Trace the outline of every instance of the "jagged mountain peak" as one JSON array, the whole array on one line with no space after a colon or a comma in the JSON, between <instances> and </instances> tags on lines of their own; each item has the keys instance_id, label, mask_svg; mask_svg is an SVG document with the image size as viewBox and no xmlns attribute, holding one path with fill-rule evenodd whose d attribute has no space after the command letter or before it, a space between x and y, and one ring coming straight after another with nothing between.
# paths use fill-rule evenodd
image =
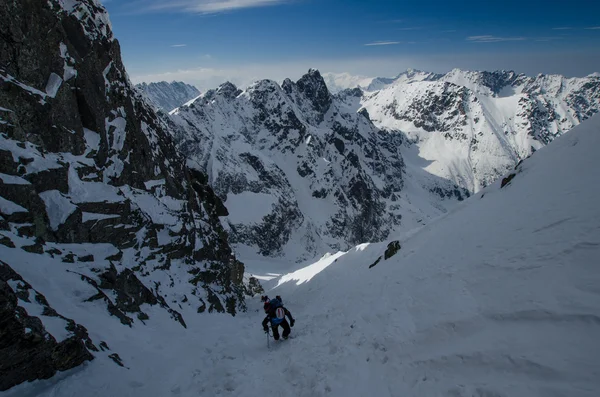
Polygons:
<instances>
[{"instance_id":1,"label":"jagged mountain peak","mask_svg":"<svg viewBox=\"0 0 600 397\"><path fill-rule=\"evenodd\" d=\"M328 111L332 101L332 97L323 78L317 69L309 69L308 73L304 75L296 82L296 86L299 92L303 94L312 104L313 109L320 114L323 115Z\"/></svg>"},{"instance_id":2,"label":"jagged mountain peak","mask_svg":"<svg viewBox=\"0 0 600 397\"><path fill-rule=\"evenodd\" d=\"M81 27L88 38L94 40L105 39L110 41L114 40L111 24L106 10L99 0L52 0L48 2L54 10L60 9L61 13L65 13L70 16L74 16L79 22L79 26Z\"/></svg>"},{"instance_id":3,"label":"jagged mountain peak","mask_svg":"<svg viewBox=\"0 0 600 397\"><path fill-rule=\"evenodd\" d=\"M241 90L234 84L228 81L219 86L216 91L216 94L218 94L228 98L233 98L240 94Z\"/></svg>"},{"instance_id":4,"label":"jagged mountain peak","mask_svg":"<svg viewBox=\"0 0 600 397\"><path fill-rule=\"evenodd\" d=\"M221 97L227 100L233 99L243 92L234 84L228 81L220 85L215 89L211 89L205 92L202 96L203 100L209 101L217 97Z\"/></svg>"},{"instance_id":5,"label":"jagged mountain peak","mask_svg":"<svg viewBox=\"0 0 600 397\"><path fill-rule=\"evenodd\" d=\"M309 76L313 78L319 79L323 79L319 70L315 68L309 68L308 72L302 77L304 77Z\"/></svg>"},{"instance_id":6,"label":"jagged mountain peak","mask_svg":"<svg viewBox=\"0 0 600 397\"><path fill-rule=\"evenodd\" d=\"M272 92L275 90L281 90L282 88L276 81L268 79L264 79L255 82L247 87L246 92Z\"/></svg>"},{"instance_id":7,"label":"jagged mountain peak","mask_svg":"<svg viewBox=\"0 0 600 397\"><path fill-rule=\"evenodd\" d=\"M328 91L325 81L319 70L310 68L308 72L303 75L294 83L304 91L309 90L315 93L326 90ZM306 95L310 97L310 94Z\"/></svg>"}]
</instances>

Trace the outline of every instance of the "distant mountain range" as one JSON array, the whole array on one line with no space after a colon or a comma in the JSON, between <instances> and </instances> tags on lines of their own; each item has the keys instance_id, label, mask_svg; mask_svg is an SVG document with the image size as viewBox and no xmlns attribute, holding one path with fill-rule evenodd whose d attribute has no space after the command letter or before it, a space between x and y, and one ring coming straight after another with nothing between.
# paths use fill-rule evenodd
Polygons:
<instances>
[{"instance_id":1,"label":"distant mountain range","mask_svg":"<svg viewBox=\"0 0 600 397\"><path fill-rule=\"evenodd\" d=\"M137 84L135 87L143 92L143 93L150 102L158 108L166 112L169 112L176 108L197 97L200 95L200 91L195 87L186 83L173 81L171 82L162 81L160 82L145 83Z\"/></svg>"},{"instance_id":2,"label":"distant mountain range","mask_svg":"<svg viewBox=\"0 0 600 397\"><path fill-rule=\"evenodd\" d=\"M446 74L437 74L410 69L391 79L324 75L313 69L295 83L287 79L281 85L269 80L259 81L243 91L228 82L173 112L171 117L180 149L192 166L208 174L210 183L229 209L226 225L230 233L230 241L239 247L249 246L264 255L290 255L301 258L367 241L379 241L394 231L408 230L445 212L457 202L492 182L515 166L519 161L600 110L600 77L569 78L554 75L530 77L510 71L485 72L454 70ZM367 85L363 88L352 88L331 94L327 81L340 85Z\"/></svg>"},{"instance_id":3,"label":"distant mountain range","mask_svg":"<svg viewBox=\"0 0 600 397\"><path fill-rule=\"evenodd\" d=\"M374 79L366 90L341 92L347 103L357 111L366 110L377 127L390 131L400 131L419 147L419 155L430 163L426 168L429 172L452 181L458 185L474 192L490 183L521 159L543 146L600 110L600 77L593 75L581 78L568 78L558 75L540 75L532 77L510 71L481 72L455 69L446 74L437 74L413 70L409 70L389 80Z\"/></svg>"}]
</instances>

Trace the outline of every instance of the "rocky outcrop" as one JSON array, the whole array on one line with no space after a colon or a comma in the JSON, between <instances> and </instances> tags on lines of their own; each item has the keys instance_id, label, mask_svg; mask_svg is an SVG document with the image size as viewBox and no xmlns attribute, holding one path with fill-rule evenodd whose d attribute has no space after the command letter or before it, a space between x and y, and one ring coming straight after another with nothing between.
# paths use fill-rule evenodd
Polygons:
<instances>
[{"instance_id":1,"label":"rocky outcrop","mask_svg":"<svg viewBox=\"0 0 600 397\"><path fill-rule=\"evenodd\" d=\"M383 260L388 260L399 252L401 248L401 245L399 241L395 240L396 241L391 241L387 246L385 251L383 255L378 257L375 262L373 262L370 266L369 264L369 268L373 268L374 267Z\"/></svg>"},{"instance_id":2,"label":"rocky outcrop","mask_svg":"<svg viewBox=\"0 0 600 397\"><path fill-rule=\"evenodd\" d=\"M6 263L0 260L0 353L2 357L0 364L0 391L6 390L13 386L26 381L51 378L57 371L70 369L94 358L90 351L99 351L89 337L86 328L59 314L49 305L45 297L34 289L26 282ZM40 317L53 318L55 322L62 323L64 328L61 333L67 335L52 335L45 327ZM30 315L35 310L37 316Z\"/></svg>"},{"instance_id":3,"label":"rocky outcrop","mask_svg":"<svg viewBox=\"0 0 600 397\"><path fill-rule=\"evenodd\" d=\"M398 241L393 241L388 244L388 245L386 250L384 254L384 259L387 260L389 259L397 253L401 248L400 242Z\"/></svg>"},{"instance_id":4,"label":"rocky outcrop","mask_svg":"<svg viewBox=\"0 0 600 397\"><path fill-rule=\"evenodd\" d=\"M77 298L83 302L102 301L115 320L127 325L150 318L141 305L155 305L167 311L175 322L185 326L184 317L170 305L198 307L210 300L215 311L226 311L232 314L245 309L243 280L244 266L234 257L219 218L227 213L220 199L214 194L204 173L189 170L176 150L168 127L129 81L121 60L119 44L113 36L105 10L96 0L60 1L24 1L0 3L0 182L1 248L13 250L3 258L18 276L25 264L55 259L63 265L48 277L63 278L68 273L76 273L80 282L98 292ZM11 363L11 379L18 381L48 377L56 371L71 368L92 357L88 350L76 350L77 346L46 341L37 347L18 342L11 350L18 360ZM41 325L9 318L13 340L30 323L34 333L44 335ZM15 296L4 286L1 304L11 313L17 310ZM31 367L41 353L53 358L39 370ZM24 318L35 317L28 311L21 313ZM169 274L172 269L178 274L176 279Z\"/></svg>"}]
</instances>

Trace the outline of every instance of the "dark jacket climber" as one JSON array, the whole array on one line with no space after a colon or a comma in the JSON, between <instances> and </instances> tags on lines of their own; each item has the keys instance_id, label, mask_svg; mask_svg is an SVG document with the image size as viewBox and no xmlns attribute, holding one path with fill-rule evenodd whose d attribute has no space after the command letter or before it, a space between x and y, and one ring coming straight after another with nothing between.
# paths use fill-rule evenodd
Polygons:
<instances>
[{"instance_id":1,"label":"dark jacket climber","mask_svg":"<svg viewBox=\"0 0 600 397\"><path fill-rule=\"evenodd\" d=\"M264 309L266 316L262 323L264 331L268 333L268 323L270 320L274 339L279 341L279 334L278 327L281 325L283 329L282 335L284 339L287 339L291 331L290 327L294 326L295 321L290 312L282 305L281 300L276 298L271 300L266 300L264 304ZM290 322L288 323L285 317L289 318Z\"/></svg>"}]
</instances>

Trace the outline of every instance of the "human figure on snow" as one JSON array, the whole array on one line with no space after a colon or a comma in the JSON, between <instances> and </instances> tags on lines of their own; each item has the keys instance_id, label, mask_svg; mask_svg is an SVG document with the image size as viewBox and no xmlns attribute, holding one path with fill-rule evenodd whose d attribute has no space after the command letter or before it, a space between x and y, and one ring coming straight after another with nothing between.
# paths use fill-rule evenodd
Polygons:
<instances>
[{"instance_id":1,"label":"human figure on snow","mask_svg":"<svg viewBox=\"0 0 600 397\"><path fill-rule=\"evenodd\" d=\"M264 331L268 334L268 323L270 320L274 339L279 341L279 333L278 328L280 324L283 329L282 335L284 339L287 339L295 322L290 312L283 306L281 298L278 296L275 298L270 300L267 296L263 296L261 299L264 303L264 309L266 316L262 323ZM285 317L289 318L290 322L288 323Z\"/></svg>"}]
</instances>

